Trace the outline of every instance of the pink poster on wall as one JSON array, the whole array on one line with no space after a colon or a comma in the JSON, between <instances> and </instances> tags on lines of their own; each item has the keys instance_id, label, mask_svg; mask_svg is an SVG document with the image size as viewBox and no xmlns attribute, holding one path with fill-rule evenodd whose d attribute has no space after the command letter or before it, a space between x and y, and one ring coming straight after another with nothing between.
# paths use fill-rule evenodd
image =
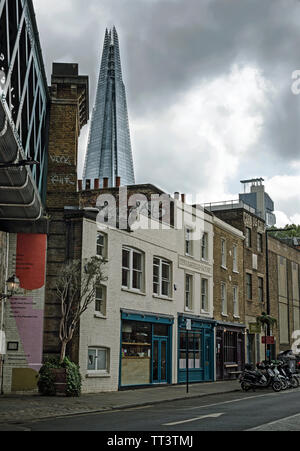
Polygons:
<instances>
[{"instance_id":1,"label":"pink poster on wall","mask_svg":"<svg viewBox=\"0 0 300 451\"><path fill-rule=\"evenodd\" d=\"M47 236L43 234L17 234L16 257L16 274L20 282L20 288L27 291L23 295L14 297L10 299L11 313L12 317L15 321L19 337L19 343L21 344L28 367L37 371L40 369L42 360L43 338L44 302L44 294L46 262L46 256Z\"/></svg>"}]
</instances>

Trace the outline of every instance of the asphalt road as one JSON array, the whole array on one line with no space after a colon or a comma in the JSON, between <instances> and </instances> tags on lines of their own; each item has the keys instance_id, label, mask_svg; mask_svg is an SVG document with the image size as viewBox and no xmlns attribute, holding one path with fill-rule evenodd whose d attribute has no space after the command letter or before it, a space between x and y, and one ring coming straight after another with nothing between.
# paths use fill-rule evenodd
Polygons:
<instances>
[{"instance_id":1,"label":"asphalt road","mask_svg":"<svg viewBox=\"0 0 300 451\"><path fill-rule=\"evenodd\" d=\"M248 393L234 393L222 395L213 395L202 398L164 403L158 405L115 411L110 411L97 414L88 414L63 418L59 418L33 422L16 426L19 430L36 431L151 431L163 431L169 433L181 431L216 431L275 430L300 430L300 389L277 393L270 391L259 391Z\"/></svg>"}]
</instances>

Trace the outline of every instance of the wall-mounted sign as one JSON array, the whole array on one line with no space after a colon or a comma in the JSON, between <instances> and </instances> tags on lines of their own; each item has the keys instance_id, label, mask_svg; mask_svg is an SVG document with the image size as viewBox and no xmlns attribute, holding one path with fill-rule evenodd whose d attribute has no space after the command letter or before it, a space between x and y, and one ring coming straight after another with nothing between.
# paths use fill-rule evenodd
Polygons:
<instances>
[{"instance_id":1,"label":"wall-mounted sign","mask_svg":"<svg viewBox=\"0 0 300 451\"><path fill-rule=\"evenodd\" d=\"M249 326L249 330L250 334L260 334L261 332L261 326L259 324L255 323L250 323Z\"/></svg>"},{"instance_id":2,"label":"wall-mounted sign","mask_svg":"<svg viewBox=\"0 0 300 451\"><path fill-rule=\"evenodd\" d=\"M7 351L18 351L19 349L19 343L17 342L8 342L7 345Z\"/></svg>"},{"instance_id":3,"label":"wall-mounted sign","mask_svg":"<svg viewBox=\"0 0 300 451\"><path fill-rule=\"evenodd\" d=\"M186 319L186 329L187 331L191 331L192 329L192 320L190 319Z\"/></svg>"},{"instance_id":4,"label":"wall-mounted sign","mask_svg":"<svg viewBox=\"0 0 300 451\"><path fill-rule=\"evenodd\" d=\"M262 344L266 344L273 345L275 344L275 337L273 336L266 336L268 337L263 336L262 339Z\"/></svg>"}]
</instances>

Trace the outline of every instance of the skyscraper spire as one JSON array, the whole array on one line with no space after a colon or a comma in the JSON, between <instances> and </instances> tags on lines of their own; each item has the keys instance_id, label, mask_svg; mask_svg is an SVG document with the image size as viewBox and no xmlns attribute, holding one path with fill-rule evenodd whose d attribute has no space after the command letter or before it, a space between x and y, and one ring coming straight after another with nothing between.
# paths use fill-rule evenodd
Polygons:
<instances>
[{"instance_id":1,"label":"skyscraper spire","mask_svg":"<svg viewBox=\"0 0 300 451\"><path fill-rule=\"evenodd\" d=\"M109 32L106 28L101 64L95 103L92 115L91 125L83 177L84 181L88 179L99 179L102 187L104 177L108 178L110 187L116 186L116 178L120 176L122 185L130 185L135 184L135 180L131 145L125 88L122 77L121 61L118 36L115 26Z\"/></svg>"}]
</instances>

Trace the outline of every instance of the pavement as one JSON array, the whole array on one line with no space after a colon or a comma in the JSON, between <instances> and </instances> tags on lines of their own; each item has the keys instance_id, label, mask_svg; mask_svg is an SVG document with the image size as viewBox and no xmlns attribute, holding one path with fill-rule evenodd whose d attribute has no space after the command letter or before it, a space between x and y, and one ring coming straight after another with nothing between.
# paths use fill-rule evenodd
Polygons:
<instances>
[{"instance_id":1,"label":"pavement","mask_svg":"<svg viewBox=\"0 0 300 451\"><path fill-rule=\"evenodd\" d=\"M240 385L237 380L208 383L191 384L189 388L189 393L186 392L186 385L159 386L155 387L115 392L91 394L83 394L78 398L69 398L61 396L51 397L43 397L38 394L30 395L8 395L0 396L0 431L4 431L13 430L13 425L20 425L25 422L51 418L56 418L91 413L95 413L139 407L192 398L200 398L210 395L230 393L241 390Z\"/></svg>"}]
</instances>

